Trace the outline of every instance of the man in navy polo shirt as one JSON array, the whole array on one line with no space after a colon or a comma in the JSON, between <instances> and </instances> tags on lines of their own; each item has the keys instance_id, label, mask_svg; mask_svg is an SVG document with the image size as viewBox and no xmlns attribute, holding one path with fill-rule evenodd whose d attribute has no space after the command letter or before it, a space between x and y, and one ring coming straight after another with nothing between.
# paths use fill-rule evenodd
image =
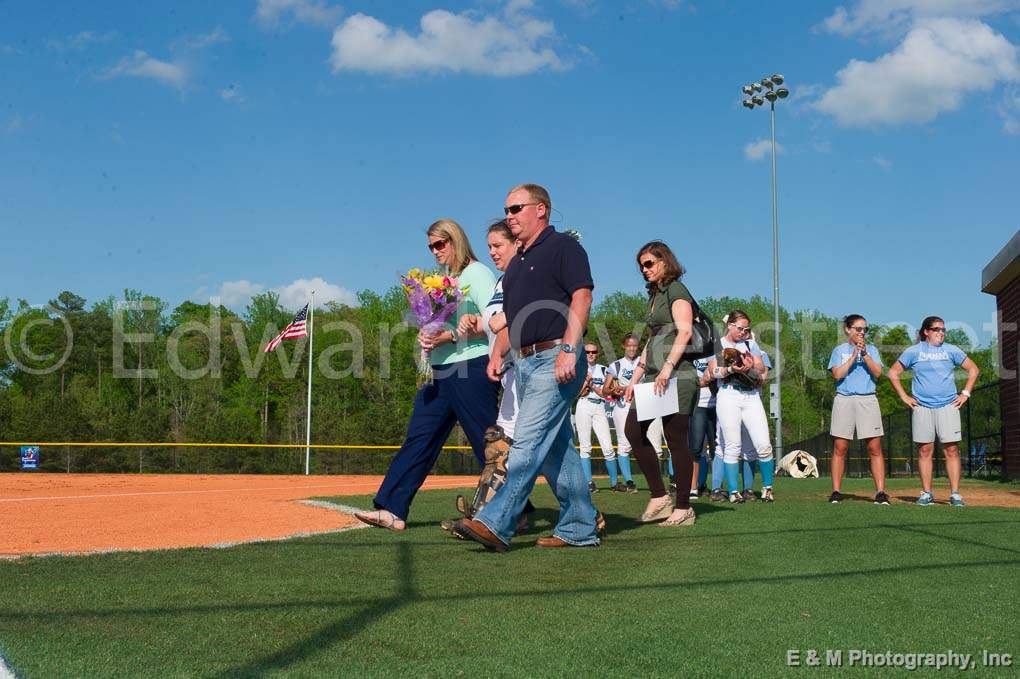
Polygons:
<instances>
[{"instance_id":1,"label":"man in navy polo shirt","mask_svg":"<svg viewBox=\"0 0 1020 679\"><path fill-rule=\"evenodd\" d=\"M457 521L454 531L493 550L505 552L515 531L516 523L539 473L543 473L562 508L552 536L540 538L537 543L541 547L597 546L599 542L596 519L579 454L573 444L573 432L569 418L571 405L576 398L586 375L584 354L579 351L591 307L593 283L587 255L577 240L548 226L552 203L546 190L539 185L525 184L513 188L506 198L504 210L510 229L522 245L504 273L504 306L508 327L497 336L488 369L490 379L498 380L505 352L512 348L520 401L513 445L508 456L506 483L474 518Z\"/></svg>"}]
</instances>

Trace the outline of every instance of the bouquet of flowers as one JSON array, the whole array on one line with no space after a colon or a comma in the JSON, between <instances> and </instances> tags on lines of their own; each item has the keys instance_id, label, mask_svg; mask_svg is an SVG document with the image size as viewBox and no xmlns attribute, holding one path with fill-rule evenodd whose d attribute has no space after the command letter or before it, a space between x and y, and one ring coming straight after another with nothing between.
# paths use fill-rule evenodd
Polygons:
<instances>
[{"instance_id":1,"label":"bouquet of flowers","mask_svg":"<svg viewBox=\"0 0 1020 679\"><path fill-rule=\"evenodd\" d=\"M419 330L428 334L438 334L445 324L455 313L468 288L461 289L457 278L450 277L438 271L424 272L416 267L399 277L410 307L409 322L413 323ZM417 361L418 378L417 383L419 387L432 382L432 372L429 349L422 348Z\"/></svg>"}]
</instances>

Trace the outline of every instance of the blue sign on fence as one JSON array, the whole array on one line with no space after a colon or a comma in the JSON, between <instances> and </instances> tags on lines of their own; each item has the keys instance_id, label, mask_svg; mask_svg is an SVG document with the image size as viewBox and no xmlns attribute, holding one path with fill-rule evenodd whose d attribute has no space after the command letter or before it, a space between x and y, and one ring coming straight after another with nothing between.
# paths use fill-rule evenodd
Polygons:
<instances>
[{"instance_id":1,"label":"blue sign on fence","mask_svg":"<svg viewBox=\"0 0 1020 679\"><path fill-rule=\"evenodd\" d=\"M39 446L21 446L21 470L37 469L40 455L40 450Z\"/></svg>"}]
</instances>

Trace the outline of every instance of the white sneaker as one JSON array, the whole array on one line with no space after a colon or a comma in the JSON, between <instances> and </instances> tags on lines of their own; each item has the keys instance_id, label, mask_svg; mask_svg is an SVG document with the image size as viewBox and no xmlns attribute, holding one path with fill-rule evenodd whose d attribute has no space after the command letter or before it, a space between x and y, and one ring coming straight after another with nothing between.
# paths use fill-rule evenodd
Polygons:
<instances>
[{"instance_id":1,"label":"white sneaker","mask_svg":"<svg viewBox=\"0 0 1020 679\"><path fill-rule=\"evenodd\" d=\"M773 489L770 487L763 487L760 498L761 502L771 503L775 501L774 500Z\"/></svg>"}]
</instances>

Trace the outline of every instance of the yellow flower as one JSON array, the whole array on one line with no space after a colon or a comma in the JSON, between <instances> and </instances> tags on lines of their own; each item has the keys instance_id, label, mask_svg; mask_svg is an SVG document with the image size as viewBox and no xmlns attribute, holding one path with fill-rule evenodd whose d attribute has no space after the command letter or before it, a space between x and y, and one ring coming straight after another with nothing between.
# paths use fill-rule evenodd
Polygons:
<instances>
[{"instance_id":1,"label":"yellow flower","mask_svg":"<svg viewBox=\"0 0 1020 679\"><path fill-rule=\"evenodd\" d=\"M422 276L422 271L417 268L413 268L407 273L407 277L414 279L421 280Z\"/></svg>"},{"instance_id":2,"label":"yellow flower","mask_svg":"<svg viewBox=\"0 0 1020 679\"><path fill-rule=\"evenodd\" d=\"M430 290L440 290L444 289L442 276L433 274L425 277L424 282L425 287Z\"/></svg>"}]
</instances>

